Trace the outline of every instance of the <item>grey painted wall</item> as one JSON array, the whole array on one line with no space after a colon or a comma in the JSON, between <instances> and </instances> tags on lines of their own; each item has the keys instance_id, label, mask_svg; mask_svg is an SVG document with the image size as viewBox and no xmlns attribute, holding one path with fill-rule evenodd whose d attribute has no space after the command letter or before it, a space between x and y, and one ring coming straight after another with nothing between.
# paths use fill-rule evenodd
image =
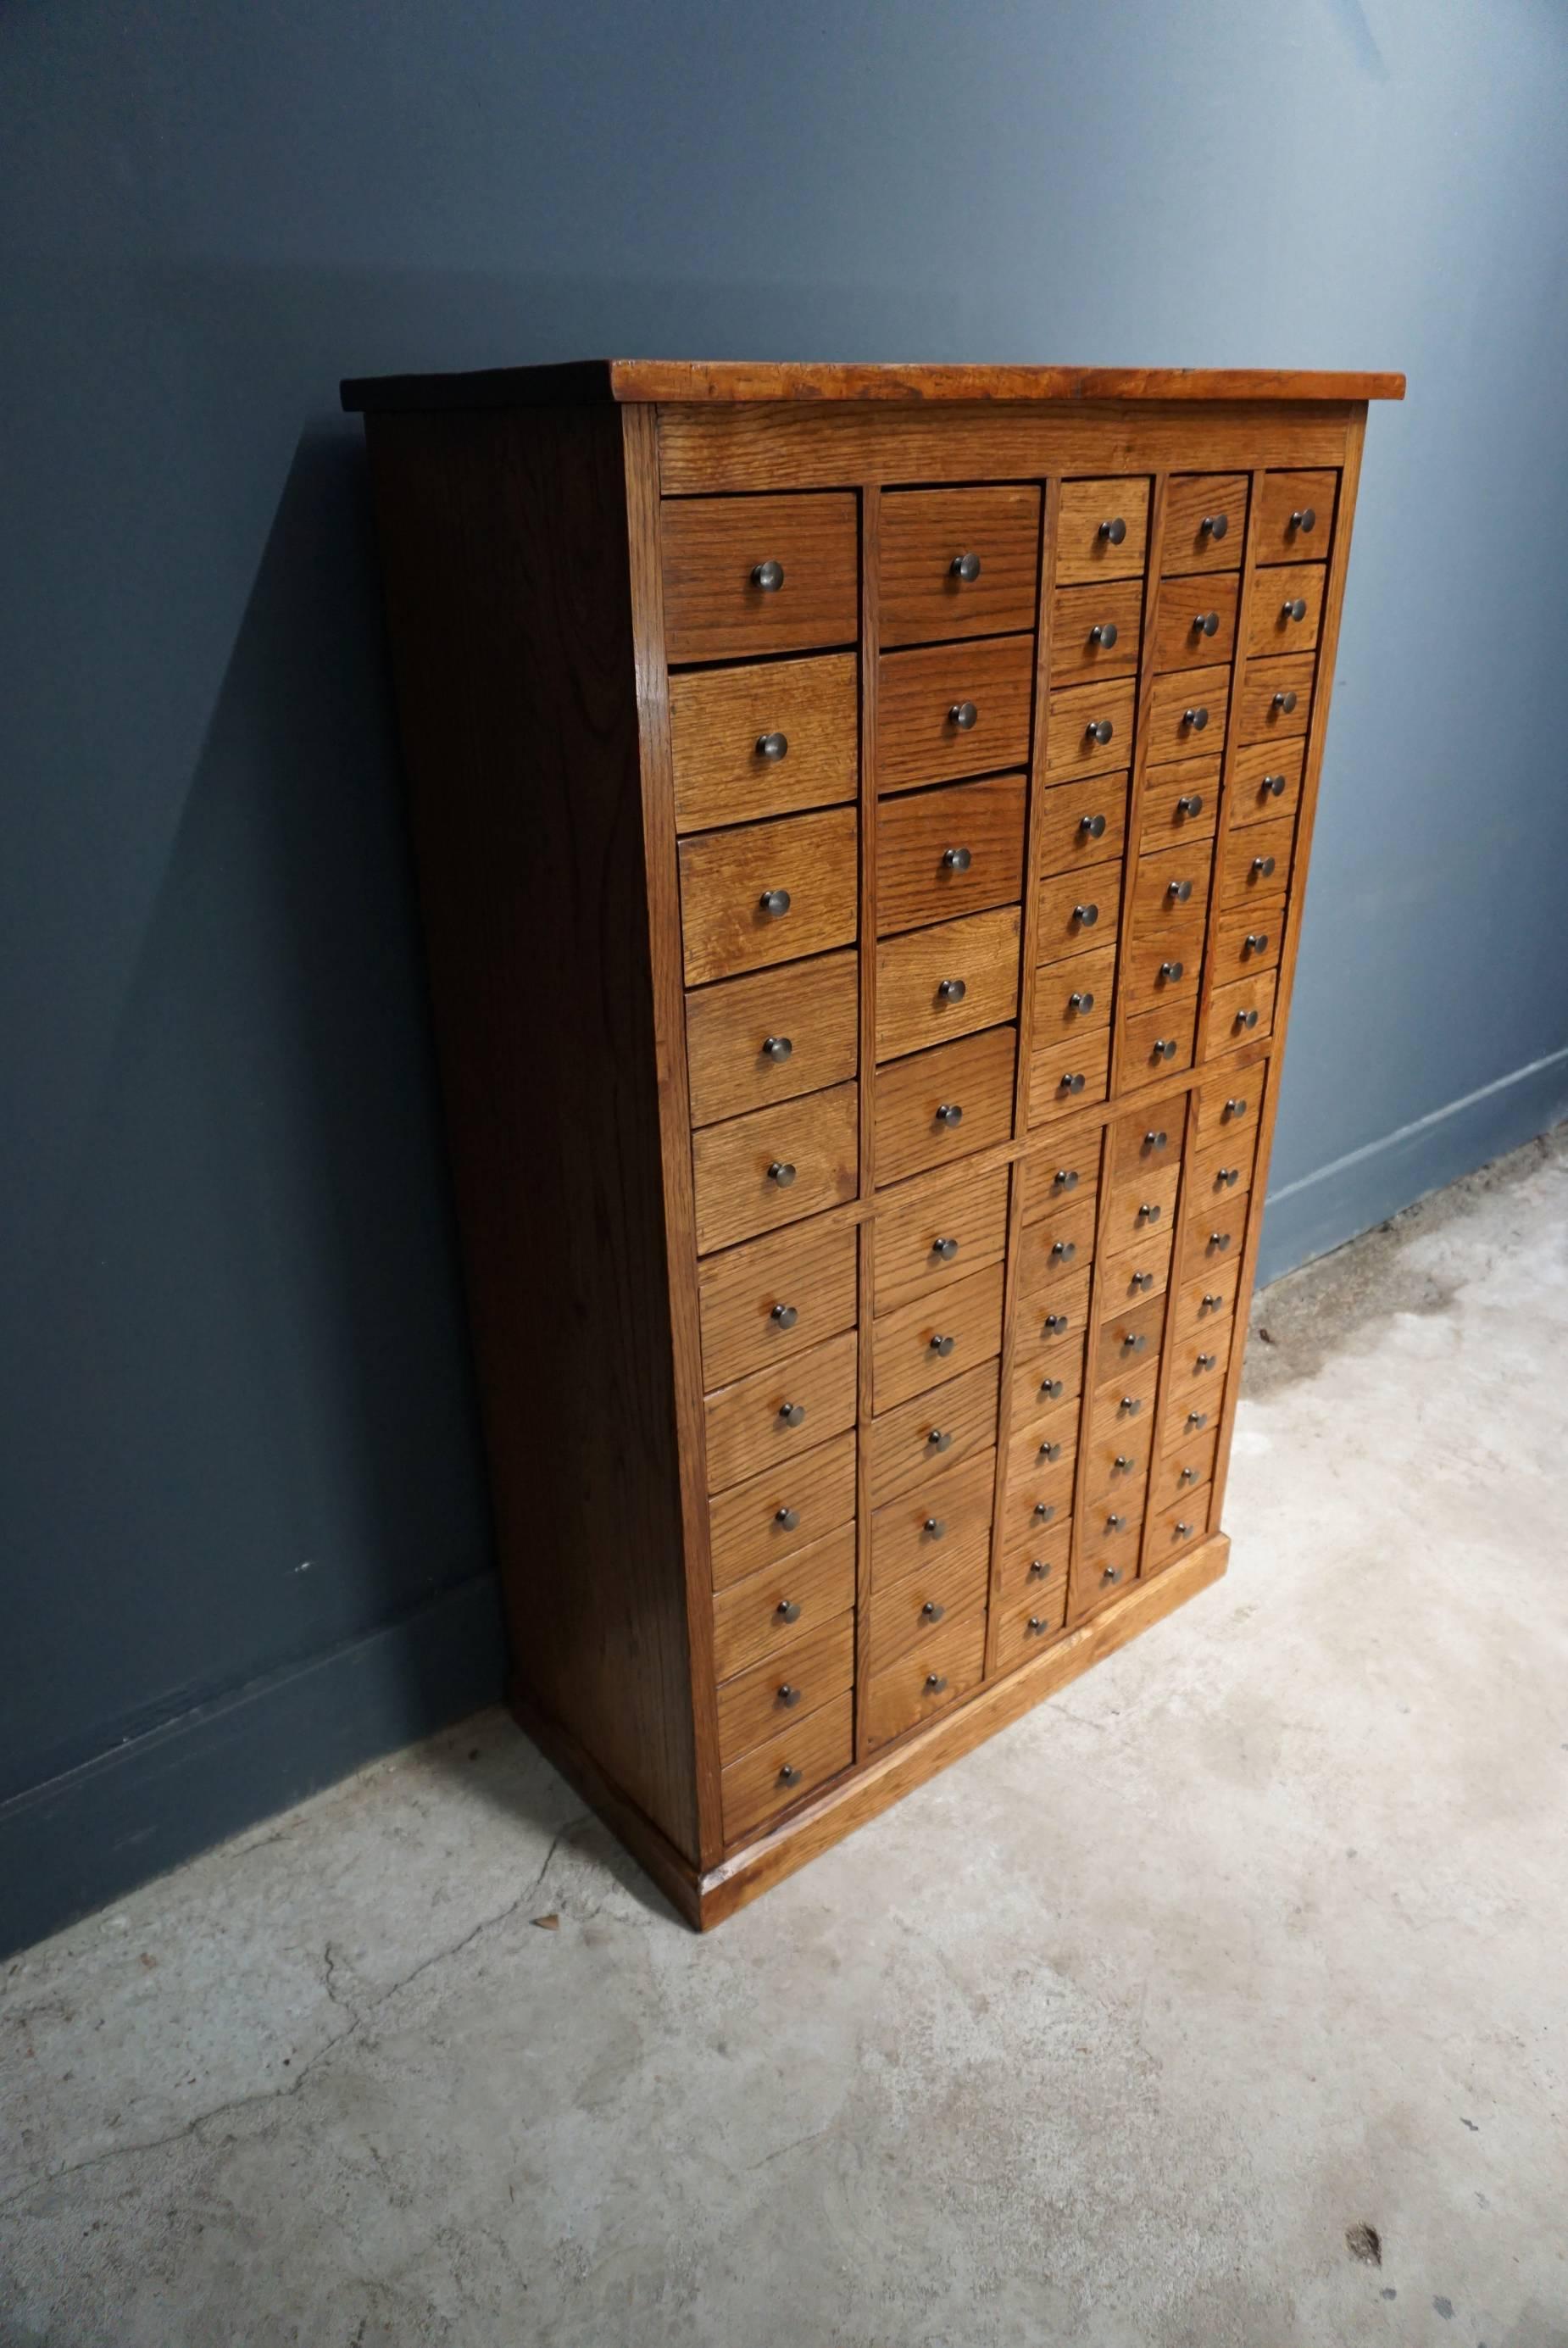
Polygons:
<instances>
[{"instance_id":1,"label":"grey painted wall","mask_svg":"<svg viewBox=\"0 0 1568 2348\"><path fill-rule=\"evenodd\" d=\"M0 16L5 853L0 859L5 1598L12 1655L0 1727L0 1878L21 1938L500 1686L487 1534L368 551L358 433L334 412L339 374L630 352L1404 366L1409 404L1374 413L1266 1243L1274 1269L1339 1239L1568 1108L1568 828L1557 646L1567 601L1568 25L1546 0L1191 0L1085 6L666 0L659 6L417 0L21 0Z\"/></svg>"}]
</instances>

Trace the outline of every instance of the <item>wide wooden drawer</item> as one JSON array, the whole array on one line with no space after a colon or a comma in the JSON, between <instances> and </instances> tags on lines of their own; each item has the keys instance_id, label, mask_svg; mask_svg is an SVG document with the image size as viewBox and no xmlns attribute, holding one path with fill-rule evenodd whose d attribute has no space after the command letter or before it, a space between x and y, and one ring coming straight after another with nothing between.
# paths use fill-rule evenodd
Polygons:
<instances>
[{"instance_id":1,"label":"wide wooden drawer","mask_svg":"<svg viewBox=\"0 0 1568 2348\"><path fill-rule=\"evenodd\" d=\"M1138 1368L1160 1354L1167 1308L1167 1297L1163 1293L1134 1303L1112 1303L1102 1317L1097 1343L1093 1382L1097 1388Z\"/></svg>"},{"instance_id":2,"label":"wide wooden drawer","mask_svg":"<svg viewBox=\"0 0 1568 2348\"><path fill-rule=\"evenodd\" d=\"M874 1141L878 1187L1011 1138L1014 1105L1016 1029L1008 1026L988 1030L877 1069L874 1081Z\"/></svg>"},{"instance_id":3,"label":"wide wooden drawer","mask_svg":"<svg viewBox=\"0 0 1568 2348\"><path fill-rule=\"evenodd\" d=\"M1161 1513L1190 1498L1211 1482L1217 1453L1219 1428L1214 1424L1191 1442L1160 1455L1150 1487L1150 1509Z\"/></svg>"},{"instance_id":4,"label":"wide wooden drawer","mask_svg":"<svg viewBox=\"0 0 1568 2348\"><path fill-rule=\"evenodd\" d=\"M1249 484L1246 474L1172 476L1167 486L1161 564L1161 577L1239 570L1243 558Z\"/></svg>"},{"instance_id":5,"label":"wide wooden drawer","mask_svg":"<svg viewBox=\"0 0 1568 2348\"><path fill-rule=\"evenodd\" d=\"M1295 814L1299 802L1305 766L1305 744L1300 737L1294 740L1267 741L1238 749L1233 761L1230 821L1233 829Z\"/></svg>"},{"instance_id":6,"label":"wide wooden drawer","mask_svg":"<svg viewBox=\"0 0 1568 2348\"><path fill-rule=\"evenodd\" d=\"M1212 982L1217 987L1277 966L1283 951L1287 900L1282 893L1223 909L1217 916L1212 931L1213 975Z\"/></svg>"},{"instance_id":7,"label":"wide wooden drawer","mask_svg":"<svg viewBox=\"0 0 1568 2348\"><path fill-rule=\"evenodd\" d=\"M850 644L857 640L859 602L856 497L836 493L667 499L661 506L660 530L666 659L673 663L717 661Z\"/></svg>"},{"instance_id":8,"label":"wide wooden drawer","mask_svg":"<svg viewBox=\"0 0 1568 2348\"><path fill-rule=\"evenodd\" d=\"M872 1229L872 1286L876 1311L879 1315L926 1294L938 1298L974 1271L1003 1261L1006 1233L1008 1167L997 1165L978 1175L965 1168L923 1178L879 1200Z\"/></svg>"},{"instance_id":9,"label":"wide wooden drawer","mask_svg":"<svg viewBox=\"0 0 1568 2348\"><path fill-rule=\"evenodd\" d=\"M985 1607L989 1577L989 1554L967 1559L935 1551L919 1571L901 1582L874 1593L869 1604L867 1670L873 1676L907 1655L923 1654L936 1644L944 1623L971 1616Z\"/></svg>"},{"instance_id":10,"label":"wide wooden drawer","mask_svg":"<svg viewBox=\"0 0 1568 2348\"><path fill-rule=\"evenodd\" d=\"M1191 1166L1187 1199L1191 1210L1209 1201L1218 1203L1244 1195L1252 1187L1257 1138L1255 1128L1249 1128L1232 1138L1222 1138L1195 1155Z\"/></svg>"},{"instance_id":11,"label":"wide wooden drawer","mask_svg":"<svg viewBox=\"0 0 1568 2348\"><path fill-rule=\"evenodd\" d=\"M1049 682L1058 687L1100 676L1136 675L1140 646L1143 584L1138 578L1058 588L1052 598Z\"/></svg>"},{"instance_id":12,"label":"wide wooden drawer","mask_svg":"<svg viewBox=\"0 0 1568 2348\"><path fill-rule=\"evenodd\" d=\"M698 1128L839 1084L856 1076L858 1058L858 961L851 948L796 963L783 964L689 993L686 1001L686 1045L692 1123Z\"/></svg>"},{"instance_id":13,"label":"wide wooden drawer","mask_svg":"<svg viewBox=\"0 0 1568 2348\"><path fill-rule=\"evenodd\" d=\"M1124 1026L1120 1088L1130 1091L1156 1076L1190 1066L1193 1060L1197 1006L1195 999L1189 995L1128 1018Z\"/></svg>"},{"instance_id":14,"label":"wide wooden drawer","mask_svg":"<svg viewBox=\"0 0 1568 2348\"><path fill-rule=\"evenodd\" d=\"M1230 692L1229 669L1191 667L1157 676L1150 691L1145 737L1148 764L1154 765L1221 749L1224 742Z\"/></svg>"},{"instance_id":15,"label":"wide wooden drawer","mask_svg":"<svg viewBox=\"0 0 1568 2348\"><path fill-rule=\"evenodd\" d=\"M1162 1294L1168 1286L1174 1239L1173 1225L1165 1223L1157 1226L1146 1240L1119 1254L1107 1253L1100 1271L1105 1306L1126 1304Z\"/></svg>"},{"instance_id":16,"label":"wide wooden drawer","mask_svg":"<svg viewBox=\"0 0 1568 2348\"><path fill-rule=\"evenodd\" d=\"M1266 898L1284 891L1288 885L1294 844L1295 819L1287 816L1274 821L1250 824L1229 835L1222 850L1220 899L1222 905L1237 905L1251 897Z\"/></svg>"},{"instance_id":17,"label":"wide wooden drawer","mask_svg":"<svg viewBox=\"0 0 1568 2348\"><path fill-rule=\"evenodd\" d=\"M1192 1095L1193 1138L1197 1147L1223 1137L1233 1139L1247 1128L1256 1128L1261 1109L1264 1072L1262 1065L1220 1076L1197 1087Z\"/></svg>"},{"instance_id":18,"label":"wide wooden drawer","mask_svg":"<svg viewBox=\"0 0 1568 2348\"><path fill-rule=\"evenodd\" d=\"M1128 777L1125 771L1052 786L1041 792L1038 816L1041 848L1039 869L1042 875L1067 874L1120 859L1125 846Z\"/></svg>"},{"instance_id":19,"label":"wide wooden drawer","mask_svg":"<svg viewBox=\"0 0 1568 2348\"><path fill-rule=\"evenodd\" d=\"M853 1758L852 1696L847 1690L810 1715L786 1726L761 1746L721 1771L721 1796L726 1841L731 1844L756 1831L848 1768Z\"/></svg>"},{"instance_id":20,"label":"wide wooden drawer","mask_svg":"<svg viewBox=\"0 0 1568 2348\"><path fill-rule=\"evenodd\" d=\"M775 1568L855 1519L856 1437L851 1431L773 1464L709 1501L709 1540L714 1587L722 1589L765 1568Z\"/></svg>"},{"instance_id":21,"label":"wide wooden drawer","mask_svg":"<svg viewBox=\"0 0 1568 2348\"><path fill-rule=\"evenodd\" d=\"M1270 569L1267 577L1254 580L1245 647L1251 656L1305 653L1317 647L1327 569L1322 563L1305 562Z\"/></svg>"},{"instance_id":22,"label":"wide wooden drawer","mask_svg":"<svg viewBox=\"0 0 1568 2348\"><path fill-rule=\"evenodd\" d=\"M1244 747L1305 735L1308 726L1316 654L1307 654L1249 663L1244 673L1240 703L1238 741Z\"/></svg>"},{"instance_id":23,"label":"wide wooden drawer","mask_svg":"<svg viewBox=\"0 0 1568 2348\"><path fill-rule=\"evenodd\" d=\"M1130 1248L1138 1247L1169 1225L1174 1218L1181 1169L1179 1163L1164 1162L1138 1171L1112 1187L1100 1242L1107 1255L1119 1255Z\"/></svg>"},{"instance_id":24,"label":"wide wooden drawer","mask_svg":"<svg viewBox=\"0 0 1568 2348\"><path fill-rule=\"evenodd\" d=\"M857 661L852 652L820 657L674 674L669 680L669 711L676 829L682 833L853 800L857 792L859 748Z\"/></svg>"},{"instance_id":25,"label":"wide wooden drawer","mask_svg":"<svg viewBox=\"0 0 1568 2348\"><path fill-rule=\"evenodd\" d=\"M720 1682L787 1652L799 1641L810 1638L854 1606L856 1532L852 1520L777 1565L768 1565L717 1593L714 1602L714 1670Z\"/></svg>"},{"instance_id":26,"label":"wide wooden drawer","mask_svg":"<svg viewBox=\"0 0 1568 2348\"><path fill-rule=\"evenodd\" d=\"M872 1408L879 1412L889 1410L915 1395L937 1386L1000 1352L1004 1271L1000 1263L975 1272L938 1295L922 1297L875 1320L872 1331Z\"/></svg>"},{"instance_id":27,"label":"wide wooden drawer","mask_svg":"<svg viewBox=\"0 0 1568 2348\"><path fill-rule=\"evenodd\" d=\"M989 1449L963 1459L957 1466L936 1468L904 1494L873 1510L871 1519L871 1586L876 1591L934 1567L936 1561L957 1558L970 1564L988 1560L995 1481L995 1450Z\"/></svg>"},{"instance_id":28,"label":"wide wooden drawer","mask_svg":"<svg viewBox=\"0 0 1568 2348\"><path fill-rule=\"evenodd\" d=\"M1055 579L1058 587L1097 580L1138 577L1142 573L1146 553L1150 483L1144 476L1066 481L1061 486L1057 519Z\"/></svg>"},{"instance_id":29,"label":"wide wooden drawer","mask_svg":"<svg viewBox=\"0 0 1568 2348\"><path fill-rule=\"evenodd\" d=\"M901 790L960 776L1019 767L1028 758L1034 668L1034 638L1030 635L995 637L882 654L878 664L875 727L875 780L878 792Z\"/></svg>"},{"instance_id":30,"label":"wide wooden drawer","mask_svg":"<svg viewBox=\"0 0 1568 2348\"><path fill-rule=\"evenodd\" d=\"M1147 1529L1141 1571L1146 1578L1158 1573L1203 1538L1208 1529L1210 1495L1206 1488L1152 1517Z\"/></svg>"},{"instance_id":31,"label":"wide wooden drawer","mask_svg":"<svg viewBox=\"0 0 1568 2348\"><path fill-rule=\"evenodd\" d=\"M689 836L678 850L685 977L690 986L844 945L855 939L858 899L857 814L851 807Z\"/></svg>"},{"instance_id":32,"label":"wide wooden drawer","mask_svg":"<svg viewBox=\"0 0 1568 2348\"><path fill-rule=\"evenodd\" d=\"M944 1622L913 1653L870 1674L867 1694L867 1721L870 1744L876 1746L918 1725L920 1722L961 1699L979 1683L983 1673L985 1620L984 1611Z\"/></svg>"},{"instance_id":33,"label":"wide wooden drawer","mask_svg":"<svg viewBox=\"0 0 1568 2348\"><path fill-rule=\"evenodd\" d=\"M1154 641L1154 668L1159 672L1191 670L1230 662L1234 654L1240 581L1235 575L1216 578L1168 582L1161 590Z\"/></svg>"},{"instance_id":34,"label":"wide wooden drawer","mask_svg":"<svg viewBox=\"0 0 1568 2348\"><path fill-rule=\"evenodd\" d=\"M1248 979L1216 988L1211 998L1205 1020L1204 1058L1211 1058L1233 1045L1266 1037L1271 1033L1278 973L1267 969Z\"/></svg>"},{"instance_id":35,"label":"wide wooden drawer","mask_svg":"<svg viewBox=\"0 0 1568 2348\"><path fill-rule=\"evenodd\" d=\"M1035 953L1037 963L1056 962L1114 943L1118 932L1123 865L1119 861L1098 863L1087 870L1046 875L1037 891Z\"/></svg>"},{"instance_id":36,"label":"wide wooden drawer","mask_svg":"<svg viewBox=\"0 0 1568 2348\"><path fill-rule=\"evenodd\" d=\"M1181 760L1146 770L1140 808L1139 850L1142 853L1158 852L1192 839L1212 838L1216 826L1222 763L1216 756Z\"/></svg>"},{"instance_id":37,"label":"wide wooden drawer","mask_svg":"<svg viewBox=\"0 0 1568 2348\"><path fill-rule=\"evenodd\" d=\"M1268 472L1262 490L1257 527L1257 561L1263 566L1326 557L1332 534L1338 476L1335 470L1312 470Z\"/></svg>"},{"instance_id":38,"label":"wide wooden drawer","mask_svg":"<svg viewBox=\"0 0 1568 2348\"><path fill-rule=\"evenodd\" d=\"M705 1420L708 1488L713 1494L798 1456L854 1425L856 1414L856 1337L851 1329L776 1367L769 1366L709 1394L705 1400Z\"/></svg>"},{"instance_id":39,"label":"wide wooden drawer","mask_svg":"<svg viewBox=\"0 0 1568 2348\"><path fill-rule=\"evenodd\" d=\"M1048 696L1047 778L1054 781L1126 767L1131 748L1137 690L1135 679L1094 680L1086 685L1053 690Z\"/></svg>"},{"instance_id":40,"label":"wide wooden drawer","mask_svg":"<svg viewBox=\"0 0 1568 2348\"><path fill-rule=\"evenodd\" d=\"M1017 1017L1021 911L1014 905L938 923L880 942L876 951L876 1045L879 1061L896 1058Z\"/></svg>"},{"instance_id":41,"label":"wide wooden drawer","mask_svg":"<svg viewBox=\"0 0 1568 2348\"><path fill-rule=\"evenodd\" d=\"M876 898L879 936L1016 901L1021 894L1024 850L1026 777L1013 774L882 798L876 818Z\"/></svg>"},{"instance_id":42,"label":"wide wooden drawer","mask_svg":"<svg viewBox=\"0 0 1568 2348\"><path fill-rule=\"evenodd\" d=\"M1109 1028L1097 1025L1088 1033L1066 1038L1045 1035L1031 1054L1027 1122L1032 1129L1045 1125L1053 1117L1106 1099L1109 1088L1110 1052Z\"/></svg>"},{"instance_id":43,"label":"wide wooden drawer","mask_svg":"<svg viewBox=\"0 0 1568 2348\"><path fill-rule=\"evenodd\" d=\"M998 1621L994 1666L996 1673L1004 1673L1028 1661L1031 1655L1043 1650L1065 1628L1068 1583L1065 1570L1054 1582L1044 1581Z\"/></svg>"},{"instance_id":44,"label":"wide wooden drawer","mask_svg":"<svg viewBox=\"0 0 1568 2348\"><path fill-rule=\"evenodd\" d=\"M793 1714L804 1717L852 1684L854 1674L854 1616L851 1609L823 1624L820 1629L795 1643L780 1659L769 1658L720 1685L717 1691L718 1735L721 1767L785 1728Z\"/></svg>"},{"instance_id":45,"label":"wide wooden drawer","mask_svg":"<svg viewBox=\"0 0 1568 2348\"><path fill-rule=\"evenodd\" d=\"M769 1364L783 1362L855 1324L857 1294L857 1234L852 1223L832 1222L797 1226L704 1260L697 1268L704 1387L710 1391Z\"/></svg>"},{"instance_id":46,"label":"wide wooden drawer","mask_svg":"<svg viewBox=\"0 0 1568 2348\"><path fill-rule=\"evenodd\" d=\"M1235 1253L1222 1261L1212 1262L1184 1281L1176 1294L1172 1324L1172 1344L1205 1339L1211 1332L1222 1333L1233 1317L1242 1268L1240 1255Z\"/></svg>"},{"instance_id":47,"label":"wide wooden drawer","mask_svg":"<svg viewBox=\"0 0 1568 2348\"><path fill-rule=\"evenodd\" d=\"M698 1251L705 1253L855 1198L858 1185L858 1086L847 1084L698 1130L692 1140L694 1189Z\"/></svg>"},{"instance_id":48,"label":"wide wooden drawer","mask_svg":"<svg viewBox=\"0 0 1568 2348\"><path fill-rule=\"evenodd\" d=\"M864 1433L869 1501L873 1509L927 1480L934 1468L957 1466L963 1459L995 1446L999 1372L996 1362L991 1360L944 1385L935 1396L921 1395L874 1420Z\"/></svg>"},{"instance_id":49,"label":"wide wooden drawer","mask_svg":"<svg viewBox=\"0 0 1568 2348\"><path fill-rule=\"evenodd\" d=\"M887 647L1034 628L1040 534L1040 491L1035 487L995 487L886 491L880 500L878 603L881 643Z\"/></svg>"}]
</instances>

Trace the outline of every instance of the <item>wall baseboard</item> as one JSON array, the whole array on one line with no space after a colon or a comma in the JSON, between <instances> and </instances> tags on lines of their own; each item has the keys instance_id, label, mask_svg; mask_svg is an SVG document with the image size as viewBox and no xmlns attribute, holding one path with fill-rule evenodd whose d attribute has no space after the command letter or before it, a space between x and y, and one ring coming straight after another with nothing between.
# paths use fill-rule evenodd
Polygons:
<instances>
[{"instance_id":1,"label":"wall baseboard","mask_svg":"<svg viewBox=\"0 0 1568 2348\"><path fill-rule=\"evenodd\" d=\"M1568 1115L1568 1052L1567 1048L1530 1064L1267 1195L1258 1273L1260 1286L1337 1247L1433 1191L1537 1137Z\"/></svg>"},{"instance_id":2,"label":"wall baseboard","mask_svg":"<svg viewBox=\"0 0 1568 2348\"><path fill-rule=\"evenodd\" d=\"M215 1844L504 1695L505 1653L497 1582L487 1573L474 1577L391 1624L199 1707L0 1806L0 1957L27 1946Z\"/></svg>"}]
</instances>

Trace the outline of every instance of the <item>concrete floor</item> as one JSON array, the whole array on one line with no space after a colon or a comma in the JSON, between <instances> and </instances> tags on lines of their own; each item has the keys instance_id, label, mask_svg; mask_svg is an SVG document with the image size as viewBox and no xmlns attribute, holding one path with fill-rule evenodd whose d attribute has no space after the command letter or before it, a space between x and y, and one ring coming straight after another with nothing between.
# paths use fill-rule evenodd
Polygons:
<instances>
[{"instance_id":1,"label":"concrete floor","mask_svg":"<svg viewBox=\"0 0 1568 2348\"><path fill-rule=\"evenodd\" d=\"M1334 2343L1563 2348L1568 2340L1564 2013L1568 1999L1568 1128L1262 1297L1232 1481L1233 1572L1216 1590L703 1941L685 1931L499 1715L379 1767L15 1962L0 2003L0 2339L59 2348L657 2346L1334 2348Z\"/></svg>"}]
</instances>

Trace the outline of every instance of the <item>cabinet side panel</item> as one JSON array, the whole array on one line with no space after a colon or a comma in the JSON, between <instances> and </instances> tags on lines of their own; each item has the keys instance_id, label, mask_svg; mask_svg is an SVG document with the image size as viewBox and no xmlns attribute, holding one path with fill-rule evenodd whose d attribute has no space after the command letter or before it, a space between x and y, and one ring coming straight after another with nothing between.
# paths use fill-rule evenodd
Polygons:
<instances>
[{"instance_id":1,"label":"cabinet side panel","mask_svg":"<svg viewBox=\"0 0 1568 2348\"><path fill-rule=\"evenodd\" d=\"M558 407L528 413L389 416L368 419L377 523L443 1086L514 1673L532 1706L559 1721L624 1796L694 1859L697 1849L693 1731L621 429L615 410Z\"/></svg>"}]
</instances>

